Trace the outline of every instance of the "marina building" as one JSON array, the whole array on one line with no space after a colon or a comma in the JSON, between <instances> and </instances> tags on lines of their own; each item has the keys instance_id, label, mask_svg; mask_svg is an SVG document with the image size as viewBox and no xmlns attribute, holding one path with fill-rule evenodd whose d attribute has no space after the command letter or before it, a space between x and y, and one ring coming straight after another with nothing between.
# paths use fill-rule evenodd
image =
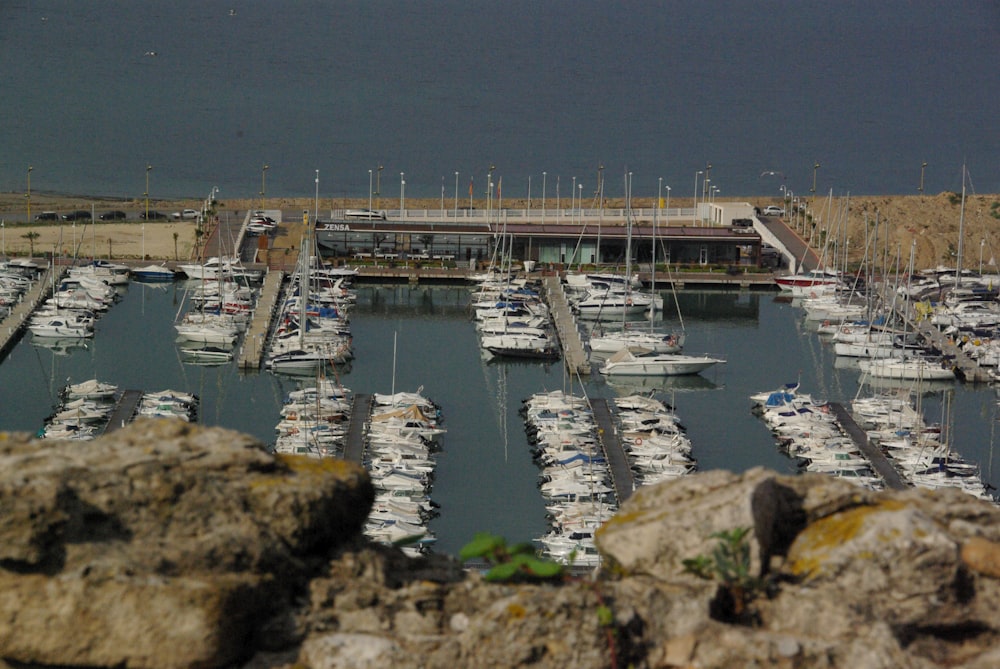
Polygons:
<instances>
[{"instance_id":1,"label":"marina building","mask_svg":"<svg viewBox=\"0 0 1000 669\"><path fill-rule=\"evenodd\" d=\"M488 260L496 247L515 260L530 260L538 264L566 266L581 264L612 265L626 263L626 249L631 245L633 262L648 263L655 257L658 263L668 262L680 266L761 266L765 261L753 206L747 203L699 203L698 209L582 209L546 211L542 209L468 209L373 212L370 217L358 219L356 209L350 215L332 210L330 218L316 221L317 242L327 255L353 258L453 260L458 263Z\"/></svg>"}]
</instances>

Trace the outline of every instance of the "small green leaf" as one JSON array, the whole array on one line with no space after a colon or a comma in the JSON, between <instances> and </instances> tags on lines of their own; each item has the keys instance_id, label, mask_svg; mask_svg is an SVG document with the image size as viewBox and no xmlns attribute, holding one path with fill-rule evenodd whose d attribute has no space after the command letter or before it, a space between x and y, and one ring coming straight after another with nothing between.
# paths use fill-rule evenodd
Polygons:
<instances>
[{"instance_id":1,"label":"small green leaf","mask_svg":"<svg viewBox=\"0 0 1000 669\"><path fill-rule=\"evenodd\" d=\"M613 613L611 609L605 605L599 605L596 610L600 627L610 627L613 625L614 619Z\"/></svg>"},{"instance_id":2,"label":"small green leaf","mask_svg":"<svg viewBox=\"0 0 1000 669\"><path fill-rule=\"evenodd\" d=\"M507 581L511 579L517 574L520 569L520 565L515 562L507 562L496 565L484 574L485 579L492 582L501 581Z\"/></svg>"},{"instance_id":3,"label":"small green leaf","mask_svg":"<svg viewBox=\"0 0 1000 669\"><path fill-rule=\"evenodd\" d=\"M523 564L535 577L547 579L557 577L562 575L564 571L564 566L556 562L533 558Z\"/></svg>"},{"instance_id":4,"label":"small green leaf","mask_svg":"<svg viewBox=\"0 0 1000 669\"><path fill-rule=\"evenodd\" d=\"M508 549L508 553L511 555L517 555L521 554L532 555L536 554L536 549L533 544L525 542L512 545Z\"/></svg>"},{"instance_id":5,"label":"small green leaf","mask_svg":"<svg viewBox=\"0 0 1000 669\"><path fill-rule=\"evenodd\" d=\"M504 543L504 538L487 533L477 533L471 542L465 545L460 551L460 559L464 561L474 558L481 557L492 556L498 547L502 547Z\"/></svg>"}]
</instances>

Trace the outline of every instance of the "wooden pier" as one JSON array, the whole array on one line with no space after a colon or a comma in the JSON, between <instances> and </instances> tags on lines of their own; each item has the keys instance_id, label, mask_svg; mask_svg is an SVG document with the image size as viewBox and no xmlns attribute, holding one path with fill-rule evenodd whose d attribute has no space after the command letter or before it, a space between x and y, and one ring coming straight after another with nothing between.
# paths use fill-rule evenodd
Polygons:
<instances>
[{"instance_id":1,"label":"wooden pier","mask_svg":"<svg viewBox=\"0 0 1000 669\"><path fill-rule=\"evenodd\" d=\"M238 364L240 369L247 369L256 370L260 369L262 358L273 321L285 274L279 270L271 270L266 273L263 286L257 302L251 322L245 334L242 348L240 352Z\"/></svg>"},{"instance_id":2,"label":"wooden pier","mask_svg":"<svg viewBox=\"0 0 1000 669\"><path fill-rule=\"evenodd\" d=\"M635 483L632 471L618 435L607 399L593 398L590 403L594 418L598 428L598 438L605 454L619 506L631 496L635 489Z\"/></svg>"},{"instance_id":3,"label":"wooden pier","mask_svg":"<svg viewBox=\"0 0 1000 669\"><path fill-rule=\"evenodd\" d=\"M57 267L51 266L42 274L22 297L9 314L0 324L0 361L4 358L23 335L30 320L31 315L45 299L51 295L53 285L60 282L66 271L65 267Z\"/></svg>"},{"instance_id":4,"label":"wooden pier","mask_svg":"<svg viewBox=\"0 0 1000 669\"><path fill-rule=\"evenodd\" d=\"M362 464L365 445L366 428L370 415L373 396L371 394L359 393L354 396L349 426L345 441L344 454L344 459L358 464Z\"/></svg>"},{"instance_id":5,"label":"wooden pier","mask_svg":"<svg viewBox=\"0 0 1000 669\"><path fill-rule=\"evenodd\" d=\"M880 449L872 444L867 435L857 424L850 413L839 403L830 403L829 405L842 428L872 465L873 470L882 478L888 488L899 490L907 489L911 487L904 479Z\"/></svg>"},{"instance_id":6,"label":"wooden pier","mask_svg":"<svg viewBox=\"0 0 1000 669\"><path fill-rule=\"evenodd\" d=\"M564 363L568 371L582 375L589 375L591 371L590 361L584 347L576 321L568 302L559 276L546 276L543 280L547 301L562 349Z\"/></svg>"},{"instance_id":7,"label":"wooden pier","mask_svg":"<svg viewBox=\"0 0 1000 669\"><path fill-rule=\"evenodd\" d=\"M139 390L126 390L119 399L102 434L108 434L118 429L131 422L134 418L139 404L143 396L143 391Z\"/></svg>"}]
</instances>

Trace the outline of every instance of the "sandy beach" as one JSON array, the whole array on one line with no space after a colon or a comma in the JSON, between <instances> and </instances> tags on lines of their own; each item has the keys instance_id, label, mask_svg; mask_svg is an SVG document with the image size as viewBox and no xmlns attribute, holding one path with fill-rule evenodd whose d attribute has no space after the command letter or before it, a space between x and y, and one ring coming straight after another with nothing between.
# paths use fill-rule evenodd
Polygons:
<instances>
[{"instance_id":1,"label":"sandy beach","mask_svg":"<svg viewBox=\"0 0 1000 669\"><path fill-rule=\"evenodd\" d=\"M947 192L934 195L904 195L809 199L816 227L812 244L821 248L824 228L833 236L847 225L851 264L861 264L866 250L866 227L872 230L877 219L882 225L879 234L880 255L884 255L887 228L892 267L896 267L896 254L900 268L905 271L912 247L917 269L942 265L954 267L958 244L958 231L962 217L959 195ZM137 222L78 222L75 227L67 221L25 225L26 205L24 193L0 193L0 217L5 218L3 235L6 254L26 255L33 244L25 235L38 233L33 242L35 255L62 252L71 256L75 238L79 256L121 259L141 259L144 252L149 259L184 260L191 258L195 247L195 224L194 220ZM997 272L1000 258L1000 195L967 195L964 217L964 267L978 270L981 259L984 272ZM89 210L99 213L110 210L140 211L145 205L136 201L40 194L32 194L31 212ZM290 212L314 209L314 199L268 198L265 207ZM261 207L260 200L243 199L219 202L219 216L244 216L247 209ZM168 214L187 208L201 208L201 200L150 201L150 209ZM369 206L366 199L320 199L320 211ZM408 209L439 209L439 199L408 199ZM736 198L735 201L747 201L757 206L781 203L779 198ZM691 199L671 198L670 207L691 207ZM635 198L633 207L655 207L653 199ZM504 200L504 207L525 208L526 200ZM624 206L620 200L608 199L605 206L612 208Z\"/></svg>"}]
</instances>

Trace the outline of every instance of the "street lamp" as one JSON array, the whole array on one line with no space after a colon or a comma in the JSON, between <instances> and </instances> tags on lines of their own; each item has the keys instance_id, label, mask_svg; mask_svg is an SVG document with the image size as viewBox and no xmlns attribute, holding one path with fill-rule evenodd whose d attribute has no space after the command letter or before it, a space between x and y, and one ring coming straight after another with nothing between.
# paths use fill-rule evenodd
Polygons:
<instances>
[{"instance_id":1,"label":"street lamp","mask_svg":"<svg viewBox=\"0 0 1000 669\"><path fill-rule=\"evenodd\" d=\"M575 219L575 210L576 186L576 177L574 176L572 177L571 198L571 220Z\"/></svg>"},{"instance_id":2,"label":"street lamp","mask_svg":"<svg viewBox=\"0 0 1000 669\"><path fill-rule=\"evenodd\" d=\"M924 161L921 166L920 179L918 190L922 195L924 191L924 175L925 169L928 165L926 161Z\"/></svg>"},{"instance_id":3,"label":"street lamp","mask_svg":"<svg viewBox=\"0 0 1000 669\"><path fill-rule=\"evenodd\" d=\"M369 207L368 205L369 212L369 216L371 216L372 209L373 187L373 170L369 169Z\"/></svg>"},{"instance_id":4,"label":"street lamp","mask_svg":"<svg viewBox=\"0 0 1000 669\"><path fill-rule=\"evenodd\" d=\"M543 181L542 204L542 220L543 226L545 222L546 204L546 180L547 172L543 171Z\"/></svg>"},{"instance_id":5,"label":"street lamp","mask_svg":"<svg viewBox=\"0 0 1000 669\"><path fill-rule=\"evenodd\" d=\"M577 186L578 188L578 196L577 200L579 212L579 219L582 224L583 211L582 208L582 182Z\"/></svg>"},{"instance_id":6,"label":"street lamp","mask_svg":"<svg viewBox=\"0 0 1000 669\"><path fill-rule=\"evenodd\" d=\"M319 196L318 198L319 184L319 171L317 168L315 171L315 194L314 217L314 221L318 219L318 204Z\"/></svg>"},{"instance_id":7,"label":"street lamp","mask_svg":"<svg viewBox=\"0 0 1000 669\"><path fill-rule=\"evenodd\" d=\"M985 243L985 238L981 239L980 250L979 267L979 271L980 275L982 274L983 262L983 254Z\"/></svg>"},{"instance_id":8,"label":"street lamp","mask_svg":"<svg viewBox=\"0 0 1000 669\"><path fill-rule=\"evenodd\" d=\"M31 206L30 197L31 193L30 182L30 175L33 170L33 167L29 165L27 169L27 190L26 194L27 204L27 220L30 224L31 220Z\"/></svg>"},{"instance_id":9,"label":"street lamp","mask_svg":"<svg viewBox=\"0 0 1000 669\"><path fill-rule=\"evenodd\" d=\"M265 185L266 181L265 180L266 172L269 168L268 164L264 164L262 168L262 175L261 198L261 209L263 210L265 207L265 196L266 190Z\"/></svg>"},{"instance_id":10,"label":"street lamp","mask_svg":"<svg viewBox=\"0 0 1000 669\"><path fill-rule=\"evenodd\" d=\"M144 194L145 200L145 220L149 220L149 174L152 168L151 164L147 164L146 169L146 186Z\"/></svg>"},{"instance_id":11,"label":"street lamp","mask_svg":"<svg viewBox=\"0 0 1000 669\"><path fill-rule=\"evenodd\" d=\"M459 172L455 170L455 188L454 211L454 215L457 220L458 202L459 175Z\"/></svg>"},{"instance_id":12,"label":"street lamp","mask_svg":"<svg viewBox=\"0 0 1000 669\"><path fill-rule=\"evenodd\" d=\"M810 190L810 192L815 194L816 190L816 179L817 171L820 167L820 163L816 162L813 168L813 180L812 187Z\"/></svg>"},{"instance_id":13,"label":"street lamp","mask_svg":"<svg viewBox=\"0 0 1000 669\"><path fill-rule=\"evenodd\" d=\"M381 164L377 167L376 182L376 188L375 192L376 202L376 209L381 210L380 197L380 183L381 173L384 168Z\"/></svg>"},{"instance_id":14,"label":"street lamp","mask_svg":"<svg viewBox=\"0 0 1000 669\"><path fill-rule=\"evenodd\" d=\"M693 218L696 223L697 220L697 197L699 176L703 173L701 170L695 172L693 205L694 209Z\"/></svg>"},{"instance_id":15,"label":"street lamp","mask_svg":"<svg viewBox=\"0 0 1000 669\"><path fill-rule=\"evenodd\" d=\"M400 216L402 219L405 202L405 182L404 173L400 172Z\"/></svg>"}]
</instances>

